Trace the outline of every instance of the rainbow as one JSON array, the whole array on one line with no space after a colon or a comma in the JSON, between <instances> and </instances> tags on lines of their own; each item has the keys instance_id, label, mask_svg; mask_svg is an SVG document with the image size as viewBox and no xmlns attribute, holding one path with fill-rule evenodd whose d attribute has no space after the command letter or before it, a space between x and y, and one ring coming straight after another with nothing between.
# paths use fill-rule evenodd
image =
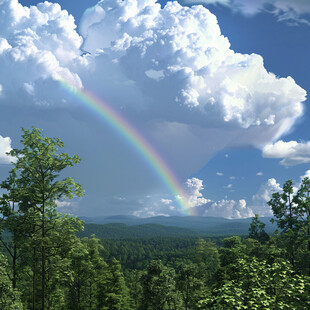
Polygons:
<instances>
[{"instance_id":1,"label":"rainbow","mask_svg":"<svg viewBox=\"0 0 310 310\"><path fill-rule=\"evenodd\" d=\"M184 192L182 186L164 160L136 129L122 116L102 100L98 98L84 89L79 89L73 85L59 77L55 78L62 86L65 89L75 96L84 104L97 114L98 114L113 128L126 140L127 140L134 149L139 152L146 161L175 197L183 213L187 215L195 215L192 208L189 207L187 201L188 201L187 196Z\"/></svg>"}]
</instances>

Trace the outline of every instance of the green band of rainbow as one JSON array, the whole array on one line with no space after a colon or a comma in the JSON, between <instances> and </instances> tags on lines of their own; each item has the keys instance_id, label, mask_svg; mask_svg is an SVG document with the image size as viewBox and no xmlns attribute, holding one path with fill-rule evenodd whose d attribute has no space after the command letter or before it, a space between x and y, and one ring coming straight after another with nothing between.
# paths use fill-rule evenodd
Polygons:
<instances>
[{"instance_id":1,"label":"green band of rainbow","mask_svg":"<svg viewBox=\"0 0 310 310\"><path fill-rule=\"evenodd\" d=\"M97 114L98 114L112 127L131 144L132 147L138 151L164 183L172 194L176 197L178 203L181 208L182 212L188 215L193 215L193 210L187 205L187 195L185 194L181 185L171 170L165 162L149 143L145 139L127 120L114 110L106 103L84 89L79 89L69 83L61 78L57 77L57 79L64 88L74 95L83 103Z\"/></svg>"}]
</instances>

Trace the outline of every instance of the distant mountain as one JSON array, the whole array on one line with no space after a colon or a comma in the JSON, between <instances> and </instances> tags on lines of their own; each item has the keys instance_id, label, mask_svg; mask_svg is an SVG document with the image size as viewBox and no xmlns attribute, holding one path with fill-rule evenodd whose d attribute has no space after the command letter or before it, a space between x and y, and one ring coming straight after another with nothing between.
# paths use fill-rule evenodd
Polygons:
<instances>
[{"instance_id":1,"label":"distant mountain","mask_svg":"<svg viewBox=\"0 0 310 310\"><path fill-rule=\"evenodd\" d=\"M139 238L146 238L169 237L181 237L199 236L198 232L189 229L170 226L166 226L158 224L148 224L129 226L125 224L119 223L114 223L110 224L86 224L83 232L79 232L78 235L80 237L88 237L94 234L97 238L116 239Z\"/></svg>"},{"instance_id":2,"label":"distant mountain","mask_svg":"<svg viewBox=\"0 0 310 310\"><path fill-rule=\"evenodd\" d=\"M229 235L247 235L252 218L242 219L229 219L217 217L177 216L173 216L169 217L161 216L146 218L139 218L134 216L120 215L115 216L103 217L88 217L80 218L86 222L85 235L89 235L92 233L99 237L111 238L136 237L134 238L145 237L170 236L183 236L206 235L220 236ZM259 219L266 224L265 231L271 234L276 229L276 225L270 223L270 217L264 217Z\"/></svg>"}]
</instances>

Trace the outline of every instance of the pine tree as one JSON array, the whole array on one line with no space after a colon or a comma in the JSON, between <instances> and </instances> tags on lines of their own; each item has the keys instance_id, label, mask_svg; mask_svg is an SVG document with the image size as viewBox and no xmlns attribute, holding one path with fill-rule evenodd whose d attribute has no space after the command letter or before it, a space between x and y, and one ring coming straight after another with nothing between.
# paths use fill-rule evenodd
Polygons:
<instances>
[{"instance_id":1,"label":"pine tree","mask_svg":"<svg viewBox=\"0 0 310 310\"><path fill-rule=\"evenodd\" d=\"M109 269L106 289L104 295L104 305L103 309L110 310L115 310L122 309L127 310L131 309L131 303L128 289L125 283L125 280L119 262L113 258L109 265Z\"/></svg>"}]
</instances>

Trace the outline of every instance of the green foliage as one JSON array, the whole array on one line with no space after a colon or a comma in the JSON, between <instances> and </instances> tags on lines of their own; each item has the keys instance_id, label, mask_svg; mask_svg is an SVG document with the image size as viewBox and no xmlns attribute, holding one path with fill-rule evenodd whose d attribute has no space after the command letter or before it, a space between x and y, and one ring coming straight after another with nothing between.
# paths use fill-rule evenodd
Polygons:
<instances>
[{"instance_id":1,"label":"green foliage","mask_svg":"<svg viewBox=\"0 0 310 310\"><path fill-rule=\"evenodd\" d=\"M272 208L274 216L276 217L277 225L284 233L290 230L295 231L298 229L298 218L300 214L299 211L299 205L295 203L298 199L299 196L293 195L294 190L293 189L293 184L292 180L287 180L283 185L283 192L281 193L277 192L272 194L272 199L267 203Z\"/></svg>"},{"instance_id":2,"label":"green foliage","mask_svg":"<svg viewBox=\"0 0 310 310\"><path fill-rule=\"evenodd\" d=\"M125 310L131 309L130 305L131 303L128 289L126 286L124 277L121 271L121 267L119 263L116 259L112 259L109 265L109 272L107 278L106 287L104 287L104 293L100 294L104 301L104 305L103 309L112 310L124 309Z\"/></svg>"},{"instance_id":3,"label":"green foliage","mask_svg":"<svg viewBox=\"0 0 310 310\"><path fill-rule=\"evenodd\" d=\"M181 305L180 303L181 301L179 297L176 289L175 278L175 273L174 269L168 267L163 265L160 261L152 261L149 265L147 269L146 274L142 276L143 298L142 305L143 303L143 309L148 310L175 310L180 309Z\"/></svg>"},{"instance_id":4,"label":"green foliage","mask_svg":"<svg viewBox=\"0 0 310 310\"><path fill-rule=\"evenodd\" d=\"M0 200L2 217L2 229L10 232L10 238L5 241L0 239L8 254L11 264L11 275L13 288L17 287L22 293L22 301L33 309L51 307L57 310L64 301L63 293L61 286L64 280L68 266L67 256L76 239L75 232L83 227L82 223L78 219L56 213L56 201L66 198L73 198L73 196L81 196L83 192L80 185L71 178L59 179L62 170L79 162L79 158L75 155L71 157L67 154L58 152L63 147L63 143L58 139L43 137L39 129L33 128L29 130L23 129L22 149L13 149L8 154L15 159L8 178L0 184L5 191Z\"/></svg>"},{"instance_id":5,"label":"green foliage","mask_svg":"<svg viewBox=\"0 0 310 310\"><path fill-rule=\"evenodd\" d=\"M269 236L268 235L265 231L264 229L266 225L262 222L259 219L259 215L257 214L254 216L250 225L249 232L249 238L251 238L257 240L262 243L264 243L268 241L269 240Z\"/></svg>"},{"instance_id":6,"label":"green foliage","mask_svg":"<svg viewBox=\"0 0 310 310\"><path fill-rule=\"evenodd\" d=\"M200 307L211 309L303 309L307 309L310 301L305 299L305 278L294 273L289 263L281 260L270 265L264 261L260 261L255 258L248 257L245 259L238 259L235 263L230 265L230 270L228 271L229 277L214 289L211 296L199 302Z\"/></svg>"},{"instance_id":7,"label":"green foliage","mask_svg":"<svg viewBox=\"0 0 310 310\"><path fill-rule=\"evenodd\" d=\"M310 249L310 179L307 177L303 179L299 189L294 193L293 183L290 179L284 183L282 192L278 192L273 194L271 199L268 203L272 208L275 218L275 220L281 232L279 239L281 247L286 249L286 256L295 267L295 265L302 270L310 275L310 263L304 264L303 260L307 260Z\"/></svg>"},{"instance_id":8,"label":"green foliage","mask_svg":"<svg viewBox=\"0 0 310 310\"><path fill-rule=\"evenodd\" d=\"M142 291L143 291L141 283L141 278L143 274L143 272L138 270L127 270L126 275L125 273L126 284L129 290L129 295L131 296L131 300L132 308L135 309L139 309L141 304L142 304Z\"/></svg>"},{"instance_id":9,"label":"green foliage","mask_svg":"<svg viewBox=\"0 0 310 310\"><path fill-rule=\"evenodd\" d=\"M213 242L209 241L208 242L200 238L196 243L194 259L193 261L197 264L200 271L203 275L203 281L206 285L210 285L214 282L216 273L220 265L220 259L218 250L216 246Z\"/></svg>"},{"instance_id":10,"label":"green foliage","mask_svg":"<svg viewBox=\"0 0 310 310\"><path fill-rule=\"evenodd\" d=\"M197 238L185 237L176 237L170 238L164 237L166 238L135 238L116 240L118 239L102 239L102 243L109 254L105 259L110 259L114 257L119 260L125 271L126 270L144 270L152 260L160 260L165 264L173 266L179 261L188 260L194 256L195 251L194 249Z\"/></svg>"},{"instance_id":11,"label":"green foliage","mask_svg":"<svg viewBox=\"0 0 310 310\"><path fill-rule=\"evenodd\" d=\"M205 286L204 283L203 274L197 264L189 263L180 263L177 269L176 284L177 288L181 293L182 298L185 309L194 309L197 303L204 295Z\"/></svg>"},{"instance_id":12,"label":"green foliage","mask_svg":"<svg viewBox=\"0 0 310 310\"><path fill-rule=\"evenodd\" d=\"M8 266L7 262L5 258L1 253L0 256L0 309L5 310L19 310L23 309L22 305L20 301L20 294L17 290L13 289L12 283L9 277L7 272Z\"/></svg>"}]
</instances>

